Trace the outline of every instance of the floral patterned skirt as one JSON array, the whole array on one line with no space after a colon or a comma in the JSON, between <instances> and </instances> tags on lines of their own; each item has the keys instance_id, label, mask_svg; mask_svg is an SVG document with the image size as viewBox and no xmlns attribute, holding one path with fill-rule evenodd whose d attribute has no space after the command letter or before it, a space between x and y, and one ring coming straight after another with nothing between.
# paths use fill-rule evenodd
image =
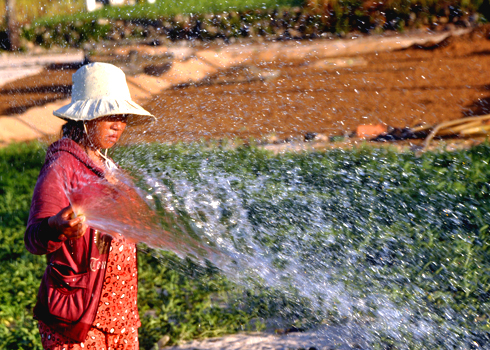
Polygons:
<instances>
[{"instance_id":1,"label":"floral patterned skirt","mask_svg":"<svg viewBox=\"0 0 490 350\"><path fill-rule=\"evenodd\" d=\"M53 331L45 324L41 321L39 321L39 331L43 347L46 350L84 350L88 349L101 350L138 350L139 346L137 330L120 334L110 334L93 327L90 329L84 342L76 342Z\"/></svg>"}]
</instances>

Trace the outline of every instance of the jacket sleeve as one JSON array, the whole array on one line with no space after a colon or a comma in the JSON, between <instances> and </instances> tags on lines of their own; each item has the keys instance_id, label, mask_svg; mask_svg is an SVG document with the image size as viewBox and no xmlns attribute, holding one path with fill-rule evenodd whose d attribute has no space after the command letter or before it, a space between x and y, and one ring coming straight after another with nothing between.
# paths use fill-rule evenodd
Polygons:
<instances>
[{"instance_id":1,"label":"jacket sleeve","mask_svg":"<svg viewBox=\"0 0 490 350\"><path fill-rule=\"evenodd\" d=\"M41 171L33 195L28 222L24 237L25 245L28 251L34 254L39 255L50 253L60 248L63 243L59 238L60 232L52 228L48 224L49 217L56 215L59 211L69 205L69 201L64 190L67 182L66 175L66 170L59 166L55 163L49 165L45 165Z\"/></svg>"}]
</instances>

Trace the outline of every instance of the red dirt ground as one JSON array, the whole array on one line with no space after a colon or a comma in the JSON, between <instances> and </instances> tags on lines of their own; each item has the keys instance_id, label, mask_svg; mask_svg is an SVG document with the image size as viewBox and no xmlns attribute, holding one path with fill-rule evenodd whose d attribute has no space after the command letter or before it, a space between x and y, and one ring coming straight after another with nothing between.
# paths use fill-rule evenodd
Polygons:
<instances>
[{"instance_id":1,"label":"red dirt ground","mask_svg":"<svg viewBox=\"0 0 490 350\"><path fill-rule=\"evenodd\" d=\"M0 88L0 115L14 115L24 113L29 107L40 106L61 99L71 96L71 86L72 82L71 77L76 70L47 70L39 74L16 80L6 84Z\"/></svg>"},{"instance_id":2,"label":"red dirt ground","mask_svg":"<svg viewBox=\"0 0 490 350\"><path fill-rule=\"evenodd\" d=\"M308 62L289 62L278 65L265 65L254 68L248 67L223 72L199 84L174 87L159 94L143 105L158 117L158 123L145 133L145 140L164 141L235 138L269 138L276 137L280 139L301 138L308 132L329 135L343 135L351 133L360 124L375 124L382 123L395 127L410 127L420 124L434 124L471 115L481 115L490 113L490 26L486 25L462 37L453 37L436 46L412 48L393 52L384 52L362 56L367 64L342 68L316 68ZM40 75L19 80L5 85L0 91L0 115L18 113L33 105L38 105L69 96L72 70L59 71L48 70ZM277 77L265 80L255 79L257 72L268 73Z\"/></svg>"}]
</instances>

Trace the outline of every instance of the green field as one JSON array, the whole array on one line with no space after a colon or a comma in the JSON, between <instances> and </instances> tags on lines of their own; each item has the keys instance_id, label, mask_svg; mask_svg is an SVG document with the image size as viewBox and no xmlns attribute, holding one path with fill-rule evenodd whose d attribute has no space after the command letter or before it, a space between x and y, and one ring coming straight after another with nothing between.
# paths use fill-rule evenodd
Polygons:
<instances>
[{"instance_id":1,"label":"green field","mask_svg":"<svg viewBox=\"0 0 490 350\"><path fill-rule=\"evenodd\" d=\"M33 44L45 47L78 48L101 41L117 42L132 41L146 42L155 45L167 45L172 42L182 40L212 41L217 39L229 42L241 38L252 40L307 40L319 38L334 33L342 37L351 32L380 34L389 31L401 31L417 29L437 30L472 26L486 22L490 14L490 0L451 0L447 1L417 0L374 2L363 0L252 0L243 1L231 0L216 2L205 0L196 0L185 2L158 1L154 4L139 2L133 5L108 6L90 13L86 12L82 1L64 2L49 1L43 4L35 3L30 0L20 0L17 4L17 19L21 23L22 51ZM8 50L8 42L0 43ZM0 6L0 14L6 8ZM4 24L5 29L5 16L3 12Z\"/></svg>"},{"instance_id":2,"label":"green field","mask_svg":"<svg viewBox=\"0 0 490 350\"><path fill-rule=\"evenodd\" d=\"M143 1L136 1L136 5L103 9L90 14L85 13L85 2L81 0L60 1L50 0L41 2L30 0L16 0L17 19L23 24L41 20L41 22L55 20L55 21L82 18L150 18L166 17L181 14L198 14L217 13L229 11L240 11L258 9L265 10L283 7L306 6L321 12L325 9L350 8L357 11L368 6L361 6L367 1L347 0L313 0L309 1L301 0L224 0L220 1L198 0L179 2L164 0L158 0L154 5L147 4ZM489 5L487 0L454 0L448 1L426 0L410 0L408 1L390 1L383 3L379 3L380 8L395 12L404 13L414 7L414 6L433 15L439 15L438 12L447 8L460 9L464 11L486 11ZM0 16L5 17L5 0L0 3Z\"/></svg>"},{"instance_id":3,"label":"green field","mask_svg":"<svg viewBox=\"0 0 490 350\"><path fill-rule=\"evenodd\" d=\"M189 214L203 225L218 225L221 238L236 243L236 249L261 261L279 277L274 281L255 277L256 283L224 275L211 265L200 266L191 260L181 260L172 254L144 249L139 253L140 273L139 308L143 318L143 326L140 330L142 347L149 350L163 335L170 335L170 344L187 339L213 336L249 329L260 329L272 319L282 319L282 326L313 327L319 323L343 324L348 320L362 324L375 335L372 348L383 348L392 344L398 349L442 349L475 341L488 346L490 291L490 204L488 197L490 190L490 145L486 144L467 150L448 153L428 153L418 158L411 154L382 149L361 148L350 151L343 150L275 155L254 147L229 148L221 146L176 144L117 149L114 155L126 169L141 178L145 174L164 183L173 195L173 205ZM39 349L36 326L31 313L45 260L25 251L22 240L31 195L44 155L44 148L37 143L12 145L0 150L0 272L4 282L0 288L0 349ZM370 320L376 320L388 304L401 315L402 325L394 330L389 328L373 329ZM334 299L321 289L335 286L343 286ZM298 275L288 274L292 262L304 270ZM417 336L421 323L430 326L430 333ZM357 306L345 311L346 297L357 301ZM297 281L299 276L311 281L309 290ZM327 276L328 287L315 285ZM252 268L248 278L255 276ZM245 248L254 245L256 250Z\"/></svg>"}]
</instances>

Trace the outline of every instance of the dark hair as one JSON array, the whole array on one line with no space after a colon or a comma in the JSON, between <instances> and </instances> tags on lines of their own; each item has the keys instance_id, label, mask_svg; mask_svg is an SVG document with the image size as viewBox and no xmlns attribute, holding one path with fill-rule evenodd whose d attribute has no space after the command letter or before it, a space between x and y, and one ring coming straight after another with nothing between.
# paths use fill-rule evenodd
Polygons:
<instances>
[{"instance_id":1,"label":"dark hair","mask_svg":"<svg viewBox=\"0 0 490 350\"><path fill-rule=\"evenodd\" d=\"M83 121L76 121L70 120L62 126L62 137L65 138L69 138L78 143L80 143L84 140L85 136L85 132L84 123Z\"/></svg>"}]
</instances>

